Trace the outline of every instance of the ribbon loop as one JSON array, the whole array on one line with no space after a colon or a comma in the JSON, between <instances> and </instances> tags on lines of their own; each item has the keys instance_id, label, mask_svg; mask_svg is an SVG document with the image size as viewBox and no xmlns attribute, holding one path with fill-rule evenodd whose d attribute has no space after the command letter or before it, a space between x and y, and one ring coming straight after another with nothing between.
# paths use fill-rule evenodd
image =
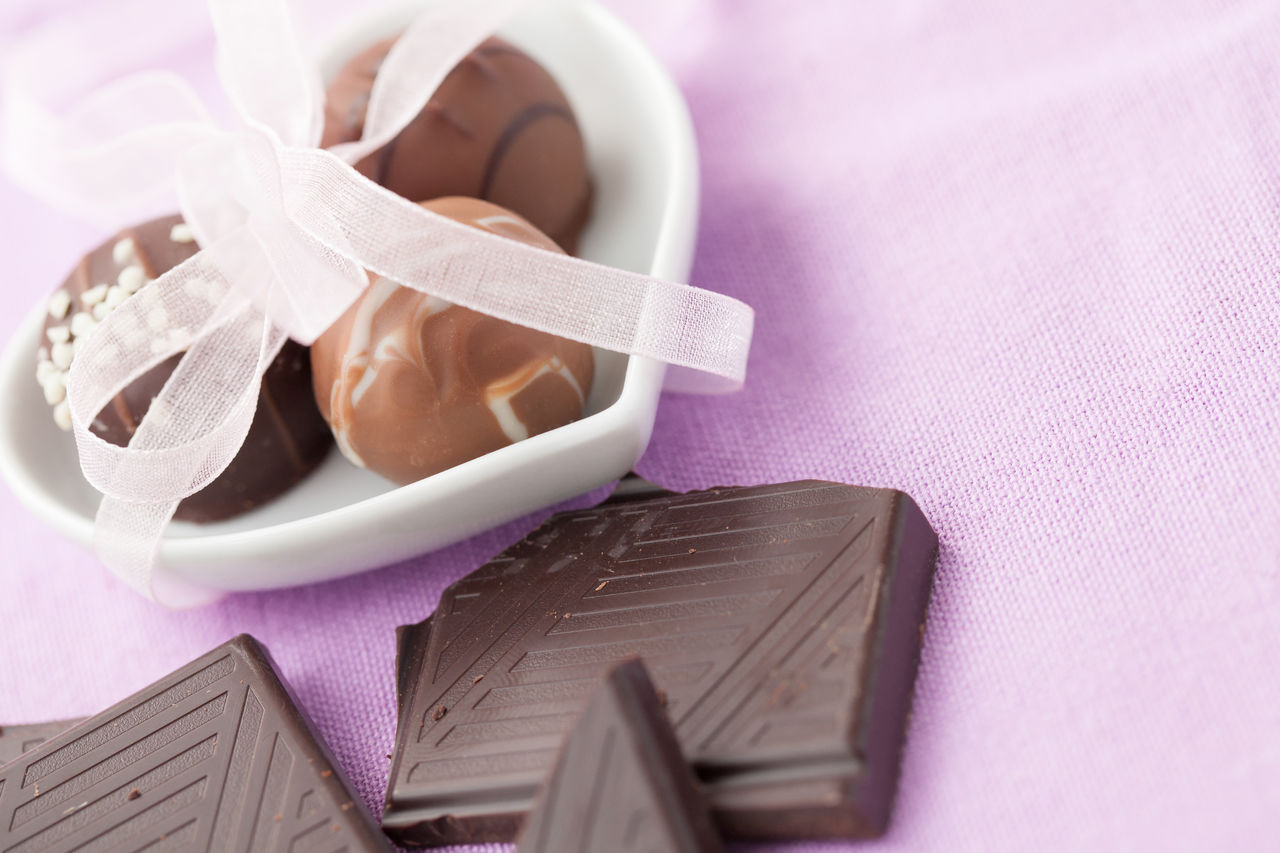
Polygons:
<instances>
[{"instance_id":1,"label":"ribbon loop","mask_svg":"<svg viewBox=\"0 0 1280 853\"><path fill-rule=\"evenodd\" d=\"M323 83L317 69L304 55L287 4L276 0L208 0L218 43L218 72L224 89L241 120L250 125L268 128L287 144L313 146L319 143L323 128Z\"/></svg>"},{"instance_id":2,"label":"ribbon loop","mask_svg":"<svg viewBox=\"0 0 1280 853\"><path fill-rule=\"evenodd\" d=\"M530 4L530 0L469 0L465 4L435 1L407 27L385 57L370 94L362 140L333 147L334 152L349 162L356 162L387 144L418 115L452 68L465 58L473 47L498 30L520 11ZM424 62L423 57L432 57L434 61Z\"/></svg>"},{"instance_id":3,"label":"ribbon loop","mask_svg":"<svg viewBox=\"0 0 1280 853\"><path fill-rule=\"evenodd\" d=\"M193 603L200 595L154 584L153 568L160 537L179 500L210 483L235 457L254 417L261 378L288 336L310 344L357 299L373 273L497 318L614 351L666 361L683 390L728 391L742 384L753 321L751 308L727 296L538 249L445 218L372 183L348 164L389 142L422 109L434 88L472 47L526 5L527 0L478 0L431 3L391 50L373 88L364 139L329 151L318 150L323 104L318 72L304 57L283 0L209 0L218 37L220 75L239 120L230 130L214 126L191 91L171 78L136 78L93 95L69 113L41 101L38 93L17 92L29 121L10 150L20 170L27 159L38 165L39 187L91 208L133 188L176 187L180 208L203 250L124 301L82 341L66 386L72 423L84 475L103 495L94 538L102 559L144 596L174 595L169 603ZM125 449L112 445L90 431L92 420L120 390L179 352L184 354ZM118 118L126 100L145 94L143 108L129 122ZM39 78L38 66L23 69L25 79Z\"/></svg>"}]
</instances>

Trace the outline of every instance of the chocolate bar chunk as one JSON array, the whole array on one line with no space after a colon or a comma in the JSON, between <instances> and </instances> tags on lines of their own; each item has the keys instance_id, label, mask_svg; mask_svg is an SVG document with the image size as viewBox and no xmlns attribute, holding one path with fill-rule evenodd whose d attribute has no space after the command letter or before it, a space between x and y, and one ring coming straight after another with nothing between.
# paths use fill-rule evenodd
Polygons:
<instances>
[{"instance_id":1,"label":"chocolate bar chunk","mask_svg":"<svg viewBox=\"0 0 1280 853\"><path fill-rule=\"evenodd\" d=\"M401 714L383 829L401 844L422 845L511 839L554 760L557 747L603 673L622 659L642 656L661 692L683 750L701 778L715 819L725 836L766 839L876 836L886 829L896 781L937 548L937 538L915 503L901 492L808 481L677 494L625 487L625 500L555 516L523 540L446 590L430 623L401 634Z\"/></svg>"},{"instance_id":2,"label":"chocolate bar chunk","mask_svg":"<svg viewBox=\"0 0 1280 853\"><path fill-rule=\"evenodd\" d=\"M44 723L20 725L0 726L0 768L18 757L51 737L76 725L81 719L71 719Z\"/></svg>"},{"instance_id":3,"label":"chocolate bar chunk","mask_svg":"<svg viewBox=\"0 0 1280 853\"><path fill-rule=\"evenodd\" d=\"M669 851L673 853L716 853L723 850L701 794L641 661L632 659L611 670L566 739L557 762L522 833L516 853L559 853L563 851Z\"/></svg>"},{"instance_id":4,"label":"chocolate bar chunk","mask_svg":"<svg viewBox=\"0 0 1280 853\"><path fill-rule=\"evenodd\" d=\"M387 842L280 679L264 647L243 634L80 725L55 736L0 770L0 850L12 853L36 851L148 851L387 851Z\"/></svg>"}]
</instances>

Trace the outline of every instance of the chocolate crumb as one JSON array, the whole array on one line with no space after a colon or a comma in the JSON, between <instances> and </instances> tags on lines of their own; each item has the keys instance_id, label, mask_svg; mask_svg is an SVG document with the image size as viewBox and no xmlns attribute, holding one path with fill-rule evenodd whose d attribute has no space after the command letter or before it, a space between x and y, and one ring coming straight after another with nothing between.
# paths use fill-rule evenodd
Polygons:
<instances>
[{"instance_id":1,"label":"chocolate crumb","mask_svg":"<svg viewBox=\"0 0 1280 853\"><path fill-rule=\"evenodd\" d=\"M127 793L127 799L132 801L140 798L141 794L138 788L134 788Z\"/></svg>"},{"instance_id":2,"label":"chocolate crumb","mask_svg":"<svg viewBox=\"0 0 1280 853\"><path fill-rule=\"evenodd\" d=\"M322 771L321 771L320 775L322 778L326 778L332 775L332 770L327 769Z\"/></svg>"},{"instance_id":3,"label":"chocolate crumb","mask_svg":"<svg viewBox=\"0 0 1280 853\"><path fill-rule=\"evenodd\" d=\"M447 714L447 708L443 705L438 705L433 710L431 716L433 721L439 721Z\"/></svg>"},{"instance_id":4,"label":"chocolate crumb","mask_svg":"<svg viewBox=\"0 0 1280 853\"><path fill-rule=\"evenodd\" d=\"M479 674L473 678L473 684L478 684L484 678L484 674Z\"/></svg>"}]
</instances>

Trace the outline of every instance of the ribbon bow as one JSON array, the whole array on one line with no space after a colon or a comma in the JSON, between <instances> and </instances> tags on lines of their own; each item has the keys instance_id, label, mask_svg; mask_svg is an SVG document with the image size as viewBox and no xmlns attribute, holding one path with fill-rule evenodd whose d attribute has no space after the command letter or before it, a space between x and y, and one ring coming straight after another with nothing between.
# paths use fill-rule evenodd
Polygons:
<instances>
[{"instance_id":1,"label":"ribbon bow","mask_svg":"<svg viewBox=\"0 0 1280 853\"><path fill-rule=\"evenodd\" d=\"M187 84L166 74L138 74L96 92L64 115L48 105L53 93L6 92L10 159L43 194L84 209L176 186L181 211L203 250L127 299L84 339L68 377L67 396L82 469L89 482L104 495L95 524L95 548L108 566L143 595L181 607L208 597L152 573L160 538L179 501L211 482L234 458L252 422L262 375L288 337L309 345L361 294L370 272L494 317L618 352L651 357L687 370L669 373L680 390L730 391L742 383L754 316L747 305L719 294L540 250L456 223L381 188L348 165L389 143L420 111L447 74L467 53L525 5L524 0L476 0L432 5L413 21L386 58L372 91L362 140L320 151L324 97L321 76L302 51L284 0L209 0L218 44L219 75L237 120L232 128L219 128ZM186 353L126 448L111 444L90 432L89 423L119 391L157 364L182 351ZM36 63L51 47L28 45L18 62ZM34 68L16 74L11 66L9 79L31 80Z\"/></svg>"}]
</instances>

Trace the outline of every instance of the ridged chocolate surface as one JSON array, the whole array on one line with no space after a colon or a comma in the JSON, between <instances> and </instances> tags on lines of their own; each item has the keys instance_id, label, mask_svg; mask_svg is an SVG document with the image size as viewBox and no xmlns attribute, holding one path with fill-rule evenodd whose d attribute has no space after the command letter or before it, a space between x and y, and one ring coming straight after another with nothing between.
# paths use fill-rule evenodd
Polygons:
<instances>
[{"instance_id":1,"label":"ridged chocolate surface","mask_svg":"<svg viewBox=\"0 0 1280 853\"><path fill-rule=\"evenodd\" d=\"M396 193L417 202L448 196L465 196L487 200L523 216L567 252L574 253L591 207L592 190L581 133L568 100L553 78L531 57L499 38L489 38L467 56L446 77L421 113L388 145L356 164L357 170ZM323 147L360 139L374 80L395 39L379 42L351 60L337 75L327 93Z\"/></svg>"},{"instance_id":2,"label":"ridged chocolate surface","mask_svg":"<svg viewBox=\"0 0 1280 853\"><path fill-rule=\"evenodd\" d=\"M76 725L81 719L71 719L35 724L0 726L0 767L7 764L50 738Z\"/></svg>"},{"instance_id":3,"label":"ridged chocolate surface","mask_svg":"<svg viewBox=\"0 0 1280 853\"><path fill-rule=\"evenodd\" d=\"M381 833L280 679L266 651L252 637L241 635L75 728L54 737L0 771L0 849L8 853L39 851L149 851L388 851Z\"/></svg>"},{"instance_id":4,"label":"ridged chocolate surface","mask_svg":"<svg viewBox=\"0 0 1280 853\"><path fill-rule=\"evenodd\" d=\"M186 521L209 522L236 516L279 496L317 467L331 447L332 436L316 406L312 390L311 365L307 348L289 340L265 372L257 410L241 450L219 477L180 503L174 517ZM71 301L65 317L47 316L39 360L43 361L53 345L46 330L57 328L71 329L75 316L92 308L84 302L86 292L101 285L115 285L127 268L136 267L148 282L193 256L199 249L192 239L181 243L171 237L182 218L173 214L126 229L85 256L60 288ZM125 446L181 359L176 356L157 365L125 388L94 420L90 429L110 442ZM148 329L148 333L159 337L165 329ZM126 252L116 250L123 242L132 248Z\"/></svg>"},{"instance_id":5,"label":"ridged chocolate surface","mask_svg":"<svg viewBox=\"0 0 1280 853\"><path fill-rule=\"evenodd\" d=\"M516 853L652 853L714 853L723 849L699 789L642 663L635 659L611 669L568 735L552 771L522 832Z\"/></svg>"},{"instance_id":6,"label":"ridged chocolate surface","mask_svg":"<svg viewBox=\"0 0 1280 853\"><path fill-rule=\"evenodd\" d=\"M556 748L605 669L631 656L642 656L661 692L683 749L703 780L714 816L725 835L750 838L861 837L879 835L886 827L896 781L938 541L916 504L901 492L804 481L607 502L593 509L556 515L538 530L444 592L430 626L402 632L402 711L383 827L396 841L421 845L510 839L553 760Z\"/></svg>"}]
</instances>

